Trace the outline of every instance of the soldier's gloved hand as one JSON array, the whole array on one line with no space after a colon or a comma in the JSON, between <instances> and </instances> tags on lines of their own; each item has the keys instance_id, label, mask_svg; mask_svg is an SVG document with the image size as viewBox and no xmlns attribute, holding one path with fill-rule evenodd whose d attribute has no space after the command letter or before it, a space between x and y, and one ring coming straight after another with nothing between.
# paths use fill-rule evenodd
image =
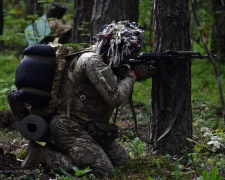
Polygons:
<instances>
[{"instance_id":1,"label":"soldier's gloved hand","mask_svg":"<svg viewBox=\"0 0 225 180\"><path fill-rule=\"evenodd\" d=\"M125 64L123 65L120 64L118 67L117 71L117 75L119 79L124 79L130 71L130 68L126 65Z\"/></svg>"},{"instance_id":2,"label":"soldier's gloved hand","mask_svg":"<svg viewBox=\"0 0 225 180\"><path fill-rule=\"evenodd\" d=\"M151 66L143 65L136 65L138 66L134 67L134 69L137 79L137 81L142 81L151 77L155 74L156 70L156 68L150 65Z\"/></svg>"}]
</instances>

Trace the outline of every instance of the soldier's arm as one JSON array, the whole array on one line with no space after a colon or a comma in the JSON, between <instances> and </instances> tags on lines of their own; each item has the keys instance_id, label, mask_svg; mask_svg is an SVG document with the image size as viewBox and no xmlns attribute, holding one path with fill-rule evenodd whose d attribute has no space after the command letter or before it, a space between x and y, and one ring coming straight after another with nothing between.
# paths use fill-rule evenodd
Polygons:
<instances>
[{"instance_id":1,"label":"soldier's arm","mask_svg":"<svg viewBox=\"0 0 225 180\"><path fill-rule=\"evenodd\" d=\"M107 64L105 64L101 58L96 54L92 53L91 57L88 58L88 60L84 60L86 63L85 68L85 72L88 78L91 82L93 85L104 99L110 106L118 106L125 100L126 100L131 93L135 82L135 78L133 74L129 74L125 79L121 80L118 84L116 76L113 73L109 68ZM85 58L85 56L81 57L79 58Z\"/></svg>"}]
</instances>

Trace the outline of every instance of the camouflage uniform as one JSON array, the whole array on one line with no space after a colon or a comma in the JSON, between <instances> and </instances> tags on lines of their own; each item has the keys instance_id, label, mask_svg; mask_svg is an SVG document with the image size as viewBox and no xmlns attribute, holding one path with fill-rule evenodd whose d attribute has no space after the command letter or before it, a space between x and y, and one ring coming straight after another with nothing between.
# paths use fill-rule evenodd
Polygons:
<instances>
[{"instance_id":1,"label":"camouflage uniform","mask_svg":"<svg viewBox=\"0 0 225 180\"><path fill-rule=\"evenodd\" d=\"M74 165L82 168L88 166L93 170L95 175L100 176L110 172L114 166L119 166L128 162L131 160L129 155L118 142L115 141L107 146L103 147L96 143L82 126L82 123L88 122L91 120L108 123L113 112L113 108L120 105L124 101L125 101L131 92L135 81L133 77L129 75L118 83L116 77L109 68L100 56L92 52L88 52L81 55L76 63L71 65L68 71L68 77L63 86L64 86L61 97L76 90L81 85L86 84L85 89L81 91L82 98L76 93L61 105L61 109L57 115L53 117L50 123L50 142L56 145L65 155L61 154L61 158L56 158L54 163L62 164L63 159L66 160L66 155L73 160L70 162L63 162L63 164L69 164L72 162L71 167ZM68 108L70 109L69 114L70 118L68 118L68 114L62 112ZM47 166L51 167L51 162L48 160ZM82 102L84 99L86 103Z\"/></svg>"}]
</instances>

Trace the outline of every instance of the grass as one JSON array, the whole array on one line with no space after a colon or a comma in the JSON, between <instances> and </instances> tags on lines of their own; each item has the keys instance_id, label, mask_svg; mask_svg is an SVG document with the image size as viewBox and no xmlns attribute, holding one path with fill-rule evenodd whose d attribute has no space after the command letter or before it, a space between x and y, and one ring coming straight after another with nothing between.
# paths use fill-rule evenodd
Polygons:
<instances>
[{"instance_id":1,"label":"grass","mask_svg":"<svg viewBox=\"0 0 225 180\"><path fill-rule=\"evenodd\" d=\"M6 100L6 93L11 89L15 88L15 71L18 64L20 60L19 58L15 56L15 52L4 52L0 53L0 110L8 110L9 108L9 106Z\"/></svg>"}]
</instances>

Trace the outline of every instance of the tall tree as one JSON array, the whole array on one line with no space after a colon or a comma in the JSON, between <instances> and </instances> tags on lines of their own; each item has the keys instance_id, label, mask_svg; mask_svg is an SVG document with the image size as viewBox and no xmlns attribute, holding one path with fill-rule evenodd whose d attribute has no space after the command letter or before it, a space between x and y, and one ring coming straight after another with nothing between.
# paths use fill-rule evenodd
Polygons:
<instances>
[{"instance_id":1,"label":"tall tree","mask_svg":"<svg viewBox=\"0 0 225 180\"><path fill-rule=\"evenodd\" d=\"M85 0L87 1L81 0L74 0L74 10L75 8L74 15L74 19L73 38L73 42L76 43L90 43L90 28L91 18L93 6L93 0Z\"/></svg>"},{"instance_id":2,"label":"tall tree","mask_svg":"<svg viewBox=\"0 0 225 180\"><path fill-rule=\"evenodd\" d=\"M151 139L153 142L158 141L154 145L155 150L158 150L161 154L181 155L185 152L189 152L192 151L192 144L186 138L192 138L192 120L191 97L191 63L178 62L162 63L164 70L160 69L158 74L153 77L152 96L152 110L153 116L151 123ZM190 14L188 0L155 0L154 5L154 31L155 35L154 40L154 51L158 52L162 52L166 50L183 50L189 51L191 46L189 34L190 22ZM161 140L157 141L167 130L168 132Z\"/></svg>"},{"instance_id":3,"label":"tall tree","mask_svg":"<svg viewBox=\"0 0 225 180\"><path fill-rule=\"evenodd\" d=\"M212 29L212 42L211 47L215 52L216 53L219 60L220 60L220 65L222 61L222 63L225 63L225 32L223 27L225 23L225 0L212 0L213 4L212 8L213 10L213 14L215 21L213 24Z\"/></svg>"},{"instance_id":4,"label":"tall tree","mask_svg":"<svg viewBox=\"0 0 225 180\"><path fill-rule=\"evenodd\" d=\"M137 22L138 20L139 6L139 1L137 0L94 0L92 15L91 34L92 35L94 35L98 33L101 29L103 25L107 23L111 23L114 19L115 22L122 20L128 20Z\"/></svg>"},{"instance_id":5,"label":"tall tree","mask_svg":"<svg viewBox=\"0 0 225 180\"><path fill-rule=\"evenodd\" d=\"M3 0L0 0L0 36L3 35L4 21L3 8ZM2 43L1 40L0 43Z\"/></svg>"}]
</instances>

